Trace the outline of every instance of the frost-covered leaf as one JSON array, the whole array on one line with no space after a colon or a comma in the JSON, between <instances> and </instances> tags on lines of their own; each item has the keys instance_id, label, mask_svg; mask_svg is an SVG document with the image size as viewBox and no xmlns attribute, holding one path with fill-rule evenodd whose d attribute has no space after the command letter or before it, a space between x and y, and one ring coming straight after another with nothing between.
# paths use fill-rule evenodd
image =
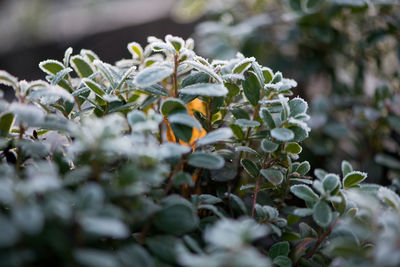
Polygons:
<instances>
[{"instance_id":1,"label":"frost-covered leaf","mask_svg":"<svg viewBox=\"0 0 400 267\"><path fill-rule=\"evenodd\" d=\"M128 42L127 48L134 58L140 59L140 61L143 57L143 49L141 45L139 43L135 42L130 42L129 44Z\"/></svg>"},{"instance_id":2,"label":"frost-covered leaf","mask_svg":"<svg viewBox=\"0 0 400 267\"><path fill-rule=\"evenodd\" d=\"M3 85L12 86L15 90L18 86L18 79L7 72L2 70L0 70L0 84L5 84Z\"/></svg>"},{"instance_id":3,"label":"frost-covered leaf","mask_svg":"<svg viewBox=\"0 0 400 267\"><path fill-rule=\"evenodd\" d=\"M327 203L323 201L321 201L316 204L315 205L313 209L313 218L316 223L322 227L326 227L329 226L332 220L332 216L333 217L331 209Z\"/></svg>"},{"instance_id":4,"label":"frost-covered leaf","mask_svg":"<svg viewBox=\"0 0 400 267\"><path fill-rule=\"evenodd\" d=\"M254 72L250 71L249 73L248 71L248 75L244 81L242 81L243 90L244 94L249 102L254 106L257 106L260 98L261 85L259 80Z\"/></svg>"},{"instance_id":5,"label":"frost-covered leaf","mask_svg":"<svg viewBox=\"0 0 400 267\"><path fill-rule=\"evenodd\" d=\"M80 78L88 77L94 73L94 72L89 62L81 56L80 55L76 55L71 57L70 62L71 65L74 69Z\"/></svg>"},{"instance_id":6,"label":"frost-covered leaf","mask_svg":"<svg viewBox=\"0 0 400 267\"><path fill-rule=\"evenodd\" d=\"M224 96L228 94L228 90L226 89L224 85L220 84L204 83L196 83L198 84L193 84L185 87L179 90L180 93L190 95L199 95L204 96L217 97Z\"/></svg>"},{"instance_id":7,"label":"frost-covered leaf","mask_svg":"<svg viewBox=\"0 0 400 267\"><path fill-rule=\"evenodd\" d=\"M348 173L349 173L353 171L352 165L347 161L345 159L344 161L342 161L341 166L342 174L344 178Z\"/></svg>"},{"instance_id":8,"label":"frost-covered leaf","mask_svg":"<svg viewBox=\"0 0 400 267\"><path fill-rule=\"evenodd\" d=\"M167 66L161 65L157 65L155 66L151 66L146 68L139 72L135 78L135 83L139 88L143 88L148 87L161 81L168 77L173 73L173 69Z\"/></svg>"},{"instance_id":9,"label":"frost-covered leaf","mask_svg":"<svg viewBox=\"0 0 400 267\"><path fill-rule=\"evenodd\" d=\"M266 125L269 130L273 129L277 126L275 126L275 122L270 112L267 108L264 107L260 109L260 116L263 121Z\"/></svg>"},{"instance_id":10,"label":"frost-covered leaf","mask_svg":"<svg viewBox=\"0 0 400 267\"><path fill-rule=\"evenodd\" d=\"M282 183L284 177L281 171L274 169L264 169L260 170L260 172L269 182L276 186L277 186Z\"/></svg>"},{"instance_id":11,"label":"frost-covered leaf","mask_svg":"<svg viewBox=\"0 0 400 267\"><path fill-rule=\"evenodd\" d=\"M258 121L243 119L237 119L235 122L235 124L241 127L256 127L260 126L260 123Z\"/></svg>"},{"instance_id":12,"label":"frost-covered leaf","mask_svg":"<svg viewBox=\"0 0 400 267\"><path fill-rule=\"evenodd\" d=\"M377 194L379 198L380 199L396 211L399 212L400 212L400 198L396 193L389 189L385 187L380 187Z\"/></svg>"},{"instance_id":13,"label":"frost-covered leaf","mask_svg":"<svg viewBox=\"0 0 400 267\"><path fill-rule=\"evenodd\" d=\"M188 60L184 63L198 70L207 74L213 78L214 80L220 84L223 84L223 80L222 79L214 70L207 66L198 62L190 60Z\"/></svg>"},{"instance_id":14,"label":"frost-covered leaf","mask_svg":"<svg viewBox=\"0 0 400 267\"><path fill-rule=\"evenodd\" d=\"M168 116L168 115L173 113L186 111L186 107L184 102L182 100L175 98L167 98L162 102L160 110L162 115L164 116Z\"/></svg>"},{"instance_id":15,"label":"frost-covered leaf","mask_svg":"<svg viewBox=\"0 0 400 267\"><path fill-rule=\"evenodd\" d=\"M61 62L54 60L49 60L51 59L40 62L39 65L40 69L46 73L51 75L55 75L59 72L65 68L65 67Z\"/></svg>"},{"instance_id":16,"label":"frost-covered leaf","mask_svg":"<svg viewBox=\"0 0 400 267\"><path fill-rule=\"evenodd\" d=\"M197 144L200 145L205 145L227 140L232 137L233 134L231 129L229 128L220 128L208 133L208 134L198 140Z\"/></svg>"},{"instance_id":17,"label":"frost-covered leaf","mask_svg":"<svg viewBox=\"0 0 400 267\"><path fill-rule=\"evenodd\" d=\"M271 136L279 141L291 141L294 137L294 133L290 129L284 128L275 128L271 130Z\"/></svg>"},{"instance_id":18,"label":"frost-covered leaf","mask_svg":"<svg viewBox=\"0 0 400 267\"><path fill-rule=\"evenodd\" d=\"M252 64L255 60L254 56L249 58L246 58L237 63L233 68L232 72L235 73L241 74L243 73L250 68Z\"/></svg>"},{"instance_id":19,"label":"frost-covered leaf","mask_svg":"<svg viewBox=\"0 0 400 267\"><path fill-rule=\"evenodd\" d=\"M181 124L189 127L193 127L199 129L200 131L201 127L201 126L199 122L193 117L186 113L182 112L177 112L179 113L175 113L168 116L168 120L172 125L172 123L177 124Z\"/></svg>"},{"instance_id":20,"label":"frost-covered leaf","mask_svg":"<svg viewBox=\"0 0 400 267\"><path fill-rule=\"evenodd\" d=\"M306 201L310 201L313 202L318 201L319 197L318 196L309 186L305 185L292 185L290 189L293 194L297 196L297 197Z\"/></svg>"},{"instance_id":21,"label":"frost-covered leaf","mask_svg":"<svg viewBox=\"0 0 400 267\"><path fill-rule=\"evenodd\" d=\"M327 175L326 175L322 182L324 191L328 193L330 193L334 191L340 184L340 180L338 175L334 174L329 174Z\"/></svg>"},{"instance_id":22,"label":"frost-covered leaf","mask_svg":"<svg viewBox=\"0 0 400 267\"><path fill-rule=\"evenodd\" d=\"M307 102L305 101L301 98L297 97L298 98L294 98L289 101L288 104L290 108L290 116L294 117L300 115L298 114L303 114L307 112L308 106Z\"/></svg>"},{"instance_id":23,"label":"frost-covered leaf","mask_svg":"<svg viewBox=\"0 0 400 267\"><path fill-rule=\"evenodd\" d=\"M217 154L213 154L204 152L195 152L189 156L188 159L188 164L195 167L209 169L219 169L223 167L225 162L223 158Z\"/></svg>"},{"instance_id":24,"label":"frost-covered leaf","mask_svg":"<svg viewBox=\"0 0 400 267\"><path fill-rule=\"evenodd\" d=\"M264 152L270 153L276 151L278 149L279 145L273 142L266 139L263 139L261 143L261 147Z\"/></svg>"},{"instance_id":25,"label":"frost-covered leaf","mask_svg":"<svg viewBox=\"0 0 400 267\"><path fill-rule=\"evenodd\" d=\"M354 186L358 184L367 178L367 173L365 173L357 171L351 171L353 172L349 172L343 179L343 185L345 188L349 188Z\"/></svg>"},{"instance_id":26,"label":"frost-covered leaf","mask_svg":"<svg viewBox=\"0 0 400 267\"><path fill-rule=\"evenodd\" d=\"M256 164L252 161L248 159L242 159L241 162L241 164L244 169L249 175L253 177L257 177L259 173L259 169Z\"/></svg>"},{"instance_id":27,"label":"frost-covered leaf","mask_svg":"<svg viewBox=\"0 0 400 267\"><path fill-rule=\"evenodd\" d=\"M254 220L250 219L233 220L231 219L222 219L217 222L213 227L207 228L204 237L206 241L218 248L235 249L241 248L244 245L264 236L269 232L267 227L265 225L257 224Z\"/></svg>"}]
</instances>

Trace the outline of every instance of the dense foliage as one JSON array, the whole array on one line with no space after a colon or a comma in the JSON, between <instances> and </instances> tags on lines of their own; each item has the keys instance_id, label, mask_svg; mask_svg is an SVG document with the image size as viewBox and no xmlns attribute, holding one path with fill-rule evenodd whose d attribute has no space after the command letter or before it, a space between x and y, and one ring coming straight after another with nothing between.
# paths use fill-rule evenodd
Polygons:
<instances>
[{"instance_id":1,"label":"dense foliage","mask_svg":"<svg viewBox=\"0 0 400 267\"><path fill-rule=\"evenodd\" d=\"M192 20L204 14L207 18L196 27L195 35L198 41L198 52L203 56L221 58L231 57L238 51L257 58L260 63L277 69L296 79L302 89L299 94L310 102L310 116L311 138L304 143L305 157L315 166L335 171L342 159L346 159L356 166L370 173L369 179L377 183L388 185L394 182L394 188L398 188L400 173L400 107L400 52L400 7L398 1L330 0L289 0L285 1L255 0L233 0L211 1L181 0L175 10L176 16L182 20Z\"/></svg>"},{"instance_id":2,"label":"dense foliage","mask_svg":"<svg viewBox=\"0 0 400 267\"><path fill-rule=\"evenodd\" d=\"M400 262L398 247L400 239L400 198L396 193L382 186L362 183L368 174L354 170L349 162L342 161L340 176L317 168L311 175L309 162L300 160L301 142L309 136L307 103L290 91L298 84L293 80L282 77L282 73L260 65L255 58L247 58L240 54L229 60L207 60L193 53L194 41L168 35L164 40L149 36L146 48L134 42L127 44L133 58L121 60L114 65L102 62L93 51L83 50L75 56L69 48L62 61L46 60L38 65L46 74L46 80L28 82L16 78L4 71L0 71L0 82L14 88L17 101L10 103L0 100L0 145L2 160L0 167L0 263L4 266L75 266L325 266L331 264L335 266L397 266Z\"/></svg>"}]
</instances>

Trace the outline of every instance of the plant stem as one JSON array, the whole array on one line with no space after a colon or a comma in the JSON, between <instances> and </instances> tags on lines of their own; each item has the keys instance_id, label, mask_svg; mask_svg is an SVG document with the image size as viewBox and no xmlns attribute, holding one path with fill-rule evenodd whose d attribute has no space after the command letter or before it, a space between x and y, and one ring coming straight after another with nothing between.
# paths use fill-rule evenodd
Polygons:
<instances>
[{"instance_id":1,"label":"plant stem","mask_svg":"<svg viewBox=\"0 0 400 267\"><path fill-rule=\"evenodd\" d=\"M178 58L178 54L177 52L174 56L174 71L173 75L174 91L174 97L178 97L178 83L177 79L178 73L178 67L179 63Z\"/></svg>"},{"instance_id":2,"label":"plant stem","mask_svg":"<svg viewBox=\"0 0 400 267\"><path fill-rule=\"evenodd\" d=\"M17 173L20 170L22 162L22 151L20 147L17 147L17 156L16 167ZM19 140L22 140L25 130L25 129L21 123L19 126Z\"/></svg>"},{"instance_id":3,"label":"plant stem","mask_svg":"<svg viewBox=\"0 0 400 267\"><path fill-rule=\"evenodd\" d=\"M315 245L311 251L306 255L305 254L304 258L308 259L312 257L317 251L319 247L326 238L332 231L335 227L338 222L338 219L340 218L336 218L336 219L329 228L323 234L319 236L317 241Z\"/></svg>"},{"instance_id":4,"label":"plant stem","mask_svg":"<svg viewBox=\"0 0 400 267\"><path fill-rule=\"evenodd\" d=\"M212 109L213 101L213 97L210 97L210 99L207 112L208 118L208 132L210 132L212 127L211 128L212 124Z\"/></svg>"},{"instance_id":5,"label":"plant stem","mask_svg":"<svg viewBox=\"0 0 400 267\"><path fill-rule=\"evenodd\" d=\"M254 193L252 208L252 211L251 218L254 218L255 208L256 203L257 199L258 191L259 191L259 187L261 176L261 172L259 172L257 178ZM266 154L262 163L262 167L264 170L266 163L266 161L269 155L270 154Z\"/></svg>"},{"instance_id":6,"label":"plant stem","mask_svg":"<svg viewBox=\"0 0 400 267\"><path fill-rule=\"evenodd\" d=\"M183 158L182 155L179 161L175 167L174 170L170 172L168 179L169 180L167 185L164 191L163 196L166 196L170 190L172 186L173 180L173 176L178 172L181 167L181 166L183 163Z\"/></svg>"}]
</instances>

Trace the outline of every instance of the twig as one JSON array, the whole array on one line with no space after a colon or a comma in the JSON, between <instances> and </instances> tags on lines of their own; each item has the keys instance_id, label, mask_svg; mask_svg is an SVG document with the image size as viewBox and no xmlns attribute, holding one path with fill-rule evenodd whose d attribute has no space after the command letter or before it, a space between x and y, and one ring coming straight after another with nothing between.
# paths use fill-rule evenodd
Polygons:
<instances>
[{"instance_id":1,"label":"twig","mask_svg":"<svg viewBox=\"0 0 400 267\"><path fill-rule=\"evenodd\" d=\"M315 245L311 251L306 255L305 254L304 258L308 259L312 257L317 251L319 247L326 238L332 231L335 227L338 222L338 219L340 218L336 218L335 222L330 226L328 230L327 230L320 236L319 237Z\"/></svg>"}]
</instances>

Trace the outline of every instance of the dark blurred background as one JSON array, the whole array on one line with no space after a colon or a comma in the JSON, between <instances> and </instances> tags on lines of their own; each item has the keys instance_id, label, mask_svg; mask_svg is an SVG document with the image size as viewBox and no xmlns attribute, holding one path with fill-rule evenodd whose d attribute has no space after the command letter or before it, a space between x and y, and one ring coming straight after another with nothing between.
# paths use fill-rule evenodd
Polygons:
<instances>
[{"instance_id":1,"label":"dark blurred background","mask_svg":"<svg viewBox=\"0 0 400 267\"><path fill-rule=\"evenodd\" d=\"M66 48L72 47L76 53L83 48L92 50L99 55L102 60L112 63L123 57L129 57L129 53L126 47L127 43L134 41L145 44L147 36L164 37L167 33L188 38L193 31L194 23L178 24L169 18L171 8L176 0L115 0L111 1L101 0L0 0L0 69L6 70L13 75L21 79L32 80L45 77L38 67L39 62L46 59L62 59Z\"/></svg>"}]
</instances>

